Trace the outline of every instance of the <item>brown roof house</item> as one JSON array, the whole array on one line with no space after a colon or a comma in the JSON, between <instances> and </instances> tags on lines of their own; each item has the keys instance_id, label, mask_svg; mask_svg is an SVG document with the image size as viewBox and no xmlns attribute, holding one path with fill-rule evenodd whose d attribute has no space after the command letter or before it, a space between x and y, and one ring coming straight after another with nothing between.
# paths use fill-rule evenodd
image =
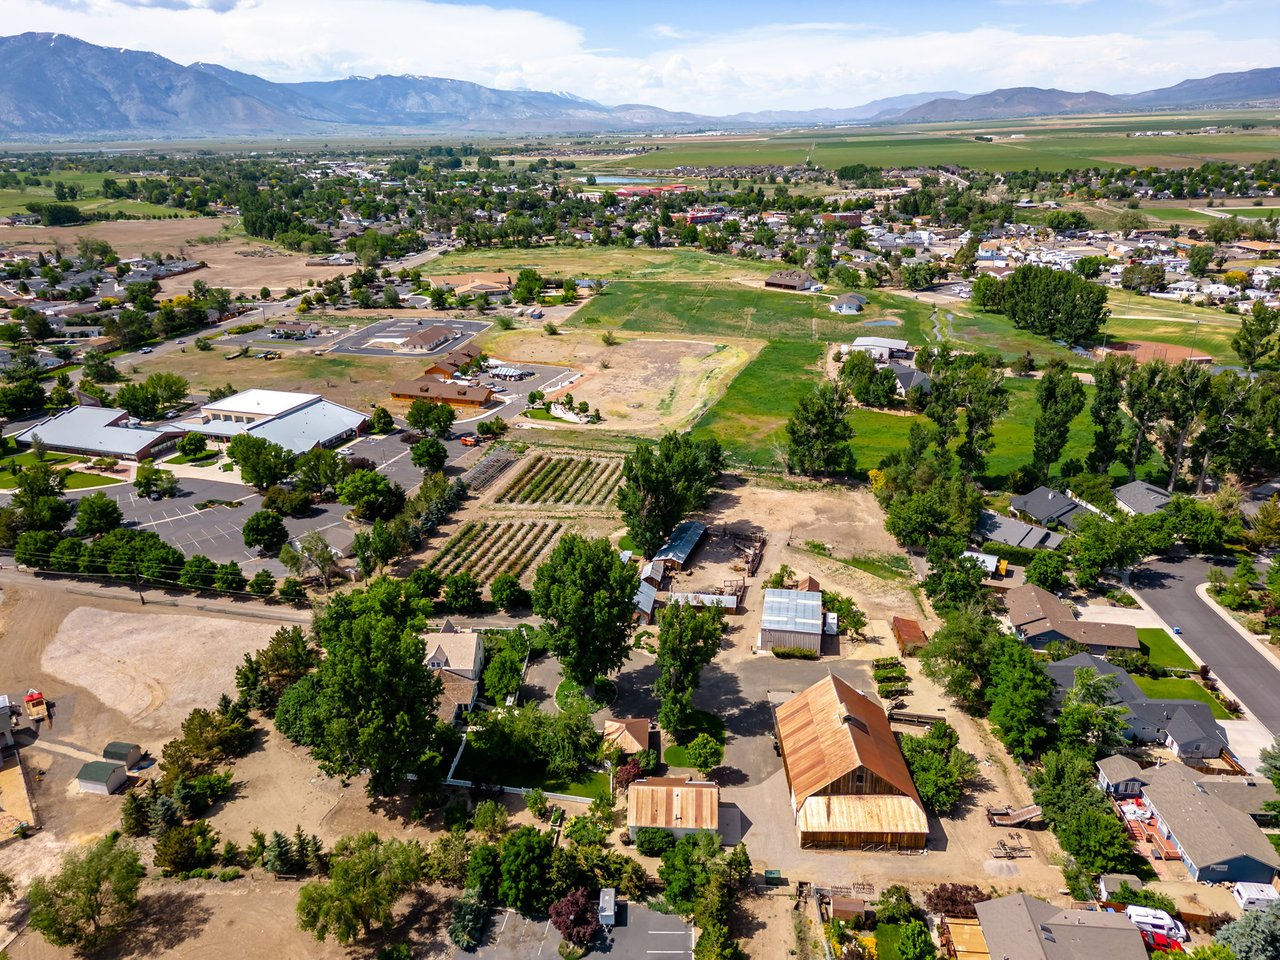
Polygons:
<instances>
[{"instance_id":1,"label":"brown roof house","mask_svg":"<svg viewBox=\"0 0 1280 960\"><path fill-rule=\"evenodd\" d=\"M425 660L428 667L440 676L443 687L436 714L443 722L453 723L459 712L474 705L483 666L483 640L475 631L460 631L447 619L439 632L424 635Z\"/></svg>"},{"instance_id":2,"label":"brown roof house","mask_svg":"<svg viewBox=\"0 0 1280 960\"><path fill-rule=\"evenodd\" d=\"M450 351L447 356L437 361L425 370L426 375L448 378L453 377L460 369L476 360L482 353L481 349L472 342L468 342Z\"/></svg>"},{"instance_id":3,"label":"brown roof house","mask_svg":"<svg viewBox=\"0 0 1280 960\"><path fill-rule=\"evenodd\" d=\"M651 777L633 782L628 789L627 810L627 828L633 840L640 828L652 827L670 830L677 838L694 832L705 831L717 832L719 827L719 789L716 783L688 780L678 777Z\"/></svg>"},{"instance_id":4,"label":"brown roof house","mask_svg":"<svg viewBox=\"0 0 1280 960\"><path fill-rule=\"evenodd\" d=\"M802 847L860 848L870 845L923 849L930 833L927 817L883 708L842 679L831 674L776 708L776 730Z\"/></svg>"},{"instance_id":5,"label":"brown roof house","mask_svg":"<svg viewBox=\"0 0 1280 960\"><path fill-rule=\"evenodd\" d=\"M605 744L617 746L624 754L634 754L649 749L651 721L647 718L627 718L623 719L609 719L604 722L603 737Z\"/></svg>"},{"instance_id":6,"label":"brown roof house","mask_svg":"<svg viewBox=\"0 0 1280 960\"><path fill-rule=\"evenodd\" d=\"M808 290L815 286L815 282L812 276L806 272L792 269L777 270L765 279L764 284L765 288L783 289L795 291L801 291Z\"/></svg>"},{"instance_id":7,"label":"brown roof house","mask_svg":"<svg viewBox=\"0 0 1280 960\"><path fill-rule=\"evenodd\" d=\"M1030 895L1019 893L978 903L976 907L988 953L995 960L1092 960L1103 957L1109 960L1146 960L1147 954L1139 930L1123 913L1062 909Z\"/></svg>"},{"instance_id":8,"label":"brown roof house","mask_svg":"<svg viewBox=\"0 0 1280 960\"><path fill-rule=\"evenodd\" d=\"M454 407L474 408L478 409L488 405L492 401L493 393L489 388L481 386L472 387L465 384L440 379L434 376L425 376L413 380L394 383L390 389L392 399L409 401L421 399L446 403Z\"/></svg>"},{"instance_id":9,"label":"brown roof house","mask_svg":"<svg viewBox=\"0 0 1280 960\"><path fill-rule=\"evenodd\" d=\"M1010 623L1018 637L1034 649L1043 650L1053 641L1073 641L1082 645L1091 653L1101 655L1112 649L1139 651L1140 647L1136 628L1127 624L1108 624L1076 620L1070 610L1052 593L1032 584L1024 584L1011 589L1004 595Z\"/></svg>"},{"instance_id":10,"label":"brown roof house","mask_svg":"<svg viewBox=\"0 0 1280 960\"><path fill-rule=\"evenodd\" d=\"M448 327L438 324L421 331L417 331L404 339L400 346L401 350L432 353L440 349L445 345L459 336L458 332Z\"/></svg>"}]
</instances>

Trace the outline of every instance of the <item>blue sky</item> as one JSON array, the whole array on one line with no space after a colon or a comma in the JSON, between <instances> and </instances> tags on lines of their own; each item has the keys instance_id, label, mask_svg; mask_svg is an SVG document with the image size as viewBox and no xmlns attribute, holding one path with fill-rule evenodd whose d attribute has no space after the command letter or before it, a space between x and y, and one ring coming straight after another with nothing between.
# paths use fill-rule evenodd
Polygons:
<instances>
[{"instance_id":1,"label":"blue sky","mask_svg":"<svg viewBox=\"0 0 1280 960\"><path fill-rule=\"evenodd\" d=\"M492 5L421 0L4 0L4 30L64 32L103 45L150 50L180 62L210 61L284 82L384 73L444 76L505 88L560 90L608 103L636 102L709 114L759 110L849 106L902 93L941 90L976 92L1021 84L1130 93L1219 72L1280 65L1280 18L1273 3L1250 0L990 0L986 2L819 0L794 5L760 0L625 3L581 0L520 0Z\"/></svg>"}]
</instances>

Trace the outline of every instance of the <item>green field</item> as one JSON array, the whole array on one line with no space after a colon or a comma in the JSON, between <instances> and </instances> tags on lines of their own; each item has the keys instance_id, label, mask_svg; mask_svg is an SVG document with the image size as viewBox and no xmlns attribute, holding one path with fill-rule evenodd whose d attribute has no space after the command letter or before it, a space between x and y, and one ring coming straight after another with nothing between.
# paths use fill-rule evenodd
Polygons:
<instances>
[{"instance_id":1,"label":"green field","mask_svg":"<svg viewBox=\"0 0 1280 960\"><path fill-rule=\"evenodd\" d=\"M430 270L431 274L445 274L475 272L506 272L513 275L525 268L531 268L548 278L655 280L731 280L736 277L762 275L776 270L776 264L710 254L688 248L662 249L592 246L579 247L546 247L472 250L448 253L433 263Z\"/></svg>"},{"instance_id":2,"label":"green field","mask_svg":"<svg viewBox=\"0 0 1280 960\"><path fill-rule=\"evenodd\" d=\"M1143 650L1152 664L1169 668L1195 670L1196 664L1168 633L1163 628L1140 628L1136 631Z\"/></svg>"},{"instance_id":3,"label":"green field","mask_svg":"<svg viewBox=\"0 0 1280 960\"><path fill-rule=\"evenodd\" d=\"M1202 702L1209 706L1215 719L1228 720L1232 717L1213 696L1195 680L1171 678L1157 679L1134 675L1132 678L1141 691L1151 699L1171 699L1194 700Z\"/></svg>"},{"instance_id":4,"label":"green field","mask_svg":"<svg viewBox=\"0 0 1280 960\"><path fill-rule=\"evenodd\" d=\"M1162 118L1110 126L1084 126L1080 120L1020 126L1011 123L931 125L846 131L801 131L755 138L666 141L646 141L657 149L643 155L622 158L599 165L600 170L658 170L681 166L796 165L809 161L827 170L857 162L880 167L952 164L988 171L1043 169L1049 171L1086 167L1198 166L1209 160L1262 161L1280 153L1280 138L1270 129L1220 135L1202 135L1165 138L1127 137L1125 131L1166 127ZM993 143L975 140L977 133L995 136Z\"/></svg>"},{"instance_id":5,"label":"green field","mask_svg":"<svg viewBox=\"0 0 1280 960\"><path fill-rule=\"evenodd\" d=\"M1200 351L1223 363L1237 363L1238 359L1231 345L1232 339L1239 329L1239 318L1223 312L1172 301L1152 298L1114 289L1108 293L1112 315L1104 329L1108 339L1140 340L1177 345Z\"/></svg>"}]
</instances>

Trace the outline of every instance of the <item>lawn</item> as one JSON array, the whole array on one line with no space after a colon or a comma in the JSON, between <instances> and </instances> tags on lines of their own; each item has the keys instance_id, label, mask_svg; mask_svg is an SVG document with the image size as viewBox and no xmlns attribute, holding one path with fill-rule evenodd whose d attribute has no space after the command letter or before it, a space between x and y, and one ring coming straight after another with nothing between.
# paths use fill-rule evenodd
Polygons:
<instances>
[{"instance_id":1,"label":"lawn","mask_svg":"<svg viewBox=\"0 0 1280 960\"><path fill-rule=\"evenodd\" d=\"M46 452L42 461L38 460L33 451L29 450L23 453L5 457L0 462L0 471L11 472L14 465L25 467L33 465L38 462L43 462L51 466L56 466L71 463L78 462L79 458L71 455Z\"/></svg>"},{"instance_id":2,"label":"lawn","mask_svg":"<svg viewBox=\"0 0 1280 960\"><path fill-rule=\"evenodd\" d=\"M1169 668L1195 670L1196 664L1168 633L1163 628L1139 628L1137 632L1143 650L1152 664Z\"/></svg>"},{"instance_id":3,"label":"lawn","mask_svg":"<svg viewBox=\"0 0 1280 960\"><path fill-rule=\"evenodd\" d=\"M697 710L694 715L690 732L686 735L690 742L704 732L723 745L725 738L725 730L723 722L719 717L705 711ZM669 767L692 768L687 753L686 747L678 744L672 744L664 748L661 760Z\"/></svg>"},{"instance_id":4,"label":"lawn","mask_svg":"<svg viewBox=\"0 0 1280 960\"><path fill-rule=\"evenodd\" d=\"M76 490L102 486L109 486L124 482L123 480L102 474L93 474L75 471L66 471L66 490ZM0 490L11 490L17 488L17 481L13 474L6 471L0 471Z\"/></svg>"},{"instance_id":5,"label":"lawn","mask_svg":"<svg viewBox=\"0 0 1280 960\"><path fill-rule=\"evenodd\" d=\"M459 779L492 783L499 782L503 786L530 788L539 787L547 792L564 794L591 799L599 795L606 795L609 790L609 776L607 772L595 771L585 771L572 781L550 779L544 770L512 767L508 765L499 770L493 762L471 746L469 741L453 775Z\"/></svg>"},{"instance_id":6,"label":"lawn","mask_svg":"<svg viewBox=\"0 0 1280 960\"><path fill-rule=\"evenodd\" d=\"M876 953L879 960L901 960L901 955L898 946L902 933L902 926L898 924L877 924L875 931Z\"/></svg>"},{"instance_id":7,"label":"lawn","mask_svg":"<svg viewBox=\"0 0 1280 960\"><path fill-rule=\"evenodd\" d=\"M216 450L208 450L194 457L190 457L180 454L170 458L165 462L176 465L184 465L188 464L203 465L212 462L220 455L220 451Z\"/></svg>"},{"instance_id":8,"label":"lawn","mask_svg":"<svg viewBox=\"0 0 1280 960\"><path fill-rule=\"evenodd\" d=\"M1233 719L1223 706L1208 691L1195 680L1174 678L1154 679L1135 675L1131 677L1142 692L1152 699L1170 699L1197 700L1208 705L1216 719L1223 720Z\"/></svg>"},{"instance_id":9,"label":"lawn","mask_svg":"<svg viewBox=\"0 0 1280 960\"><path fill-rule=\"evenodd\" d=\"M775 268L774 264L710 254L694 249L603 247L591 245L579 248L567 247L539 247L523 249L473 250L447 253L432 265L431 273L505 272L515 276L523 268L532 268L547 278L651 280L728 280L746 275L766 274Z\"/></svg>"}]
</instances>

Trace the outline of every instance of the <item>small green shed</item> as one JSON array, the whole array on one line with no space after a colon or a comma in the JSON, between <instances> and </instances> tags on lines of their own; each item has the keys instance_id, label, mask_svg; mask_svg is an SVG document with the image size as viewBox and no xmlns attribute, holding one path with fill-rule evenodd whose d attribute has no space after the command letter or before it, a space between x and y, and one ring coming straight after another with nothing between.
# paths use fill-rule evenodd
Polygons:
<instances>
[{"instance_id":1,"label":"small green shed","mask_svg":"<svg viewBox=\"0 0 1280 960\"><path fill-rule=\"evenodd\" d=\"M128 772L123 764L106 761L92 761L83 765L77 777L77 782L81 793L109 795L123 787L128 782Z\"/></svg>"},{"instance_id":2,"label":"small green shed","mask_svg":"<svg viewBox=\"0 0 1280 960\"><path fill-rule=\"evenodd\" d=\"M142 749L139 744L120 741L114 741L107 744L101 752L104 760L116 763L124 764L127 769L133 769L142 760Z\"/></svg>"}]
</instances>

